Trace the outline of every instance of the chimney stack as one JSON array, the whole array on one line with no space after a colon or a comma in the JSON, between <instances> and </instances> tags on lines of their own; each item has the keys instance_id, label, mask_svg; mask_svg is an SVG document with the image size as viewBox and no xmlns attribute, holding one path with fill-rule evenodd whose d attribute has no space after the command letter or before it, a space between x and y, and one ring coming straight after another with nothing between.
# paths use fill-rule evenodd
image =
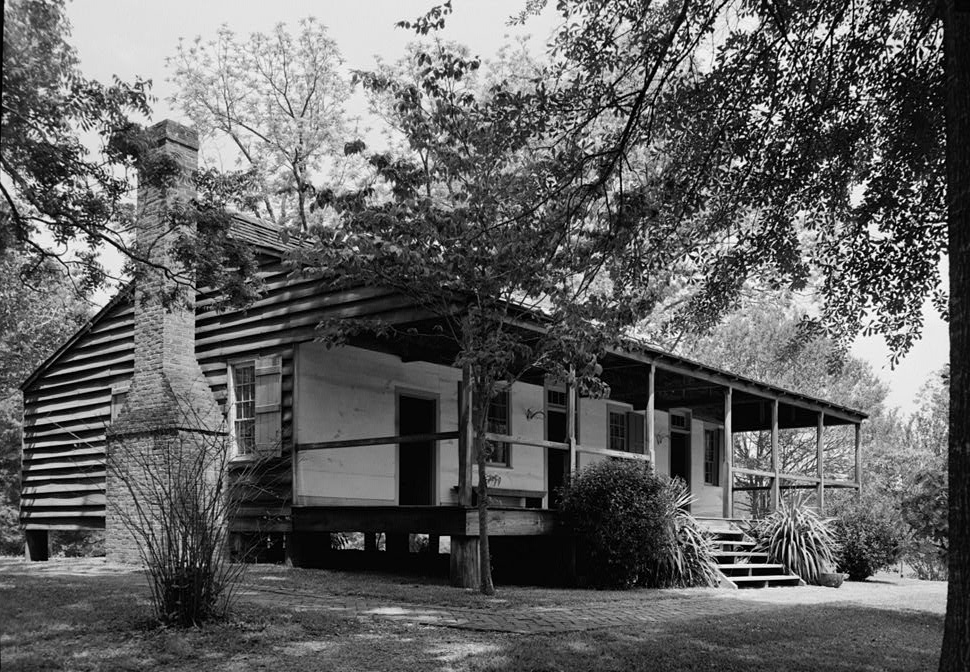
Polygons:
<instances>
[{"instance_id":1,"label":"chimney stack","mask_svg":"<svg viewBox=\"0 0 970 672\"><path fill-rule=\"evenodd\" d=\"M142 483L146 455L157 454L160 443L183 450L203 445L206 439L222 429L223 421L220 410L195 356L195 289L191 285L180 294L186 298L165 306L164 297L171 296L178 283L192 283L192 274L181 267L171 253L171 247L180 234L193 232L173 225L172 210L194 198L193 172L197 169L198 139L195 131L167 119L150 128L149 132L159 151L174 157L180 167L180 174L174 184L164 188L142 183L137 187L136 248L143 258L134 289L134 370L124 407L107 431L109 468L107 478L106 549L110 558L126 562L137 562L139 558L134 540L124 526L122 518L134 512L133 494Z\"/></svg>"}]
</instances>

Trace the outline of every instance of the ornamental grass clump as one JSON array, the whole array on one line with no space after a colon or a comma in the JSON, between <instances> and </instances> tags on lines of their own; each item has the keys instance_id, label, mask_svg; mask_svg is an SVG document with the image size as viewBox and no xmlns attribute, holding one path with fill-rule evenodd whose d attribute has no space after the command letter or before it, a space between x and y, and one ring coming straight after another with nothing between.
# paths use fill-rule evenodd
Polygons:
<instances>
[{"instance_id":1,"label":"ornamental grass clump","mask_svg":"<svg viewBox=\"0 0 970 672\"><path fill-rule=\"evenodd\" d=\"M669 480L666 494L670 507L667 513L673 529L672 542L669 546L667 552L660 555L654 568L650 584L657 587L704 587L718 585L720 578L712 535L702 528L694 517L688 512L688 507L695 498L691 495L685 482L679 479Z\"/></svg>"},{"instance_id":2,"label":"ornamental grass clump","mask_svg":"<svg viewBox=\"0 0 970 672\"><path fill-rule=\"evenodd\" d=\"M770 562L783 565L789 572L797 575L808 584L819 585L821 574L833 565L837 543L827 523L811 508L800 503L791 504L782 502L775 512L754 524L749 532L757 541L755 551L768 553Z\"/></svg>"}]
</instances>

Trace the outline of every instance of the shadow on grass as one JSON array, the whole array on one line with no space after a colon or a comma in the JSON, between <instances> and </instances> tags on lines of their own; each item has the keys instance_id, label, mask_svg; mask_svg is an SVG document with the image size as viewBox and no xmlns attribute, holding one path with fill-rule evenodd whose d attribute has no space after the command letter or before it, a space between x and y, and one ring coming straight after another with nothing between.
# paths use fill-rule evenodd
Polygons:
<instances>
[{"instance_id":1,"label":"shadow on grass","mask_svg":"<svg viewBox=\"0 0 970 672\"><path fill-rule=\"evenodd\" d=\"M731 671L774 670L816 672L882 671L935 669L942 637L943 618L939 615L913 612L898 612L837 605L761 606L749 613L687 619L641 628L626 628L577 633L566 636L520 638L512 641L506 650L485 660L473 661L470 669L496 671L528 670L545 672L589 669L604 670L708 670Z\"/></svg>"}]
</instances>

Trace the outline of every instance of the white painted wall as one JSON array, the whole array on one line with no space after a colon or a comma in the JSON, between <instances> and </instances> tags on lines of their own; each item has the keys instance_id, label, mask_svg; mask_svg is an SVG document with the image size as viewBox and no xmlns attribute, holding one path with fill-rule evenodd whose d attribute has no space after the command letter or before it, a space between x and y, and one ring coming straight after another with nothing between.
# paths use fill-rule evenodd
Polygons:
<instances>
[{"instance_id":1,"label":"white painted wall","mask_svg":"<svg viewBox=\"0 0 970 672\"><path fill-rule=\"evenodd\" d=\"M297 444L396 435L396 391L435 395L438 399L438 432L456 431L458 427L458 383L462 375L456 368L421 362L403 363L395 356L352 347L328 349L321 344L305 343L298 347L296 378L297 409L294 415L294 430ZM386 505L397 502L398 455L395 444L298 452L295 470L295 496L297 505L361 504ZM492 466L488 471L499 476L498 488L545 491L545 460L543 447L512 446L511 468ZM540 440L544 438L544 421L541 415L530 421L526 420L526 408L543 409L543 387L519 384L510 391L511 433ZM458 463L457 440L439 442L435 490L438 504L457 503ZM476 468L472 478L477 483Z\"/></svg>"},{"instance_id":2,"label":"white painted wall","mask_svg":"<svg viewBox=\"0 0 970 672\"><path fill-rule=\"evenodd\" d=\"M299 345L296 359L294 431L296 442L302 444L345 439L356 439L396 435L396 392L436 395L438 402L438 432L458 430L458 384L461 372L451 367L419 362L403 363L395 356L352 347L328 349L321 344L307 343ZM396 504L398 493L398 448L394 444L298 452L295 467L295 500L297 505L371 504L378 505ZM489 471L499 481L492 486L504 489L547 491L545 448L512 445L511 467L490 466ZM527 420L527 411L544 410L544 387L518 382L510 391L510 434L533 439L545 439L545 422L543 414ZM703 485L703 430L718 427L695 419L692 423L691 457L693 490L698 499L693 509L699 515L721 515L722 488ZM632 410L629 405L610 400L581 399L579 405L580 445L585 448L604 448L607 442L607 405ZM457 440L439 442L435 488L437 504L457 503L458 464ZM669 414L659 410L655 414L656 472L669 475ZM579 454L580 467L604 459L601 455ZM477 467L472 476L477 485Z\"/></svg>"}]
</instances>

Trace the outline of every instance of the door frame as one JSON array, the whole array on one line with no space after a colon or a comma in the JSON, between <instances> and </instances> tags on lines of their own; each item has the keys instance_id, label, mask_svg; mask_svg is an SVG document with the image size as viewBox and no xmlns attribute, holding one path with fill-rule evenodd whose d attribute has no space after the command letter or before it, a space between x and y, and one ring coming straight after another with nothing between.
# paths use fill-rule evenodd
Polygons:
<instances>
[{"instance_id":1,"label":"door frame","mask_svg":"<svg viewBox=\"0 0 970 672\"><path fill-rule=\"evenodd\" d=\"M403 386L395 386L394 421L395 432L396 436L401 436L400 421L400 403L401 397L406 397L434 401L434 426L431 433L438 433L440 429L440 393L436 392ZM440 447L438 441L432 441L431 476L431 506L436 506L440 504L440 498L438 490L440 463ZM394 498L396 505L400 506L401 450L401 444L397 443L395 449L395 467Z\"/></svg>"},{"instance_id":2,"label":"door frame","mask_svg":"<svg viewBox=\"0 0 970 672\"><path fill-rule=\"evenodd\" d=\"M674 455L673 438L675 434L684 437L685 441L686 482L689 494L696 495L693 488L692 469L693 464L692 455L692 434L691 430L692 418L689 414L687 420L688 425L686 429L669 427L669 436L668 477L673 478L673 469ZM686 509L690 511L690 504Z\"/></svg>"}]
</instances>

